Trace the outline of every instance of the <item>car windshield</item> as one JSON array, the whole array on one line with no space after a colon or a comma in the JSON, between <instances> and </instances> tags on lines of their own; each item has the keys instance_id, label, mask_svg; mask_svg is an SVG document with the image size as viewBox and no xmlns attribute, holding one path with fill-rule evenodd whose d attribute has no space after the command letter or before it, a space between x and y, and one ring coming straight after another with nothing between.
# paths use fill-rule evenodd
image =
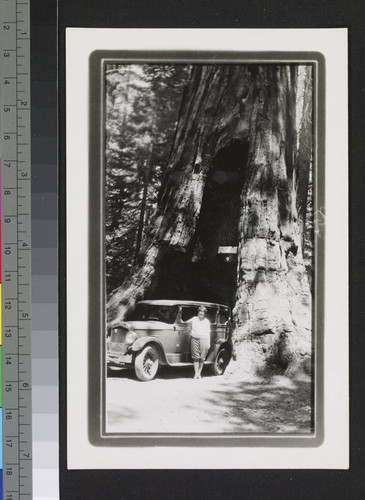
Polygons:
<instances>
[{"instance_id":1,"label":"car windshield","mask_svg":"<svg viewBox=\"0 0 365 500\"><path fill-rule=\"evenodd\" d=\"M137 304L134 310L129 313L126 317L126 321L144 321L148 320L155 321L159 321L172 324L175 322L178 311L178 306L166 306L147 304Z\"/></svg>"}]
</instances>

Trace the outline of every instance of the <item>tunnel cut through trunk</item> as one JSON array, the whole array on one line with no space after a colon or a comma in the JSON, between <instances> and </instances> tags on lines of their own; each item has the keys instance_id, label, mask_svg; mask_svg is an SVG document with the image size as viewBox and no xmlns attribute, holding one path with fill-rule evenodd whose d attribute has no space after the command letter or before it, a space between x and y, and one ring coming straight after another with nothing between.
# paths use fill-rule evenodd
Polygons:
<instances>
[{"instance_id":1,"label":"tunnel cut through trunk","mask_svg":"<svg viewBox=\"0 0 365 500\"><path fill-rule=\"evenodd\" d=\"M211 167L207 175L199 217L194 236L186 252L167 251L162 260L155 287L151 292L151 298L159 298L182 299L217 302L233 306L235 301L237 274L237 249L239 238L238 232L241 203L240 199L245 177L245 172L248 154L248 143L236 140L229 145L219 150L213 159Z\"/></svg>"}]
</instances>

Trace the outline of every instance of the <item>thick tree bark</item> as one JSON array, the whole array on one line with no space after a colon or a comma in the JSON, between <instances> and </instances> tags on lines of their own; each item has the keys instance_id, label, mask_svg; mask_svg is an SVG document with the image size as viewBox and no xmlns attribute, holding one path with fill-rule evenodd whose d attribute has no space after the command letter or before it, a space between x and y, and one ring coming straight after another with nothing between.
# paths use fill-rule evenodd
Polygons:
<instances>
[{"instance_id":1,"label":"thick tree bark","mask_svg":"<svg viewBox=\"0 0 365 500\"><path fill-rule=\"evenodd\" d=\"M237 294L234 312L236 327L233 337L237 359L240 363L253 368L264 367L269 363L279 364L290 371L305 369L310 370L311 358L311 297L303 263L301 233L298 223L295 168L297 155L296 97L297 84L297 65L220 65L194 66L190 82L185 91L178 126L166 176L162 186L157 210L148 228L140 261L126 282L111 295L107 306L108 322L112 324L121 320L129 309L153 289L161 271L161 264L166 254L185 255L190 259L197 244L197 230L203 197L216 153L236 140L249 142L249 156L241 198L239 225L239 247L237 277Z\"/></svg>"},{"instance_id":2,"label":"thick tree bark","mask_svg":"<svg viewBox=\"0 0 365 500\"><path fill-rule=\"evenodd\" d=\"M193 237L200 211L207 175L216 152L234 139L248 135L248 120L250 103L246 103L250 87L250 72L247 66L210 66L195 66L192 71L191 82L186 89L181 108L181 113L165 179L163 183L157 211L147 231L146 246L141 253L144 257L144 261L140 263L121 287L114 291L107 305L108 322L117 322L122 319L128 310L133 307L136 301L142 298L152 285L159 271L159 266L166 251L187 252Z\"/></svg>"},{"instance_id":3,"label":"thick tree bark","mask_svg":"<svg viewBox=\"0 0 365 500\"><path fill-rule=\"evenodd\" d=\"M270 362L281 365L291 371L311 370L311 297L303 261L301 234L299 230L294 169L295 159L295 79L289 66L265 66L257 69L255 86L257 94L251 116L250 137L250 151L247 180L242 195L242 212L240 226L239 269L237 299L235 310L237 326L234 336L238 359L247 366L251 364L264 367Z\"/></svg>"}]
</instances>

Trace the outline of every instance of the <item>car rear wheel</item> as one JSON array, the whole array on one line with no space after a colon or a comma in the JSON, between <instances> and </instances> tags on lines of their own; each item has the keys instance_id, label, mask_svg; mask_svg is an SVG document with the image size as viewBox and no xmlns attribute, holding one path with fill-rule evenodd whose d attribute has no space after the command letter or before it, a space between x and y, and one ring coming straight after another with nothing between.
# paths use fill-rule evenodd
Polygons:
<instances>
[{"instance_id":1,"label":"car rear wheel","mask_svg":"<svg viewBox=\"0 0 365 500\"><path fill-rule=\"evenodd\" d=\"M223 348L219 350L215 359L213 365L211 365L211 371L212 371L214 375L223 375L226 369L231 358L231 354L227 348Z\"/></svg>"},{"instance_id":2,"label":"car rear wheel","mask_svg":"<svg viewBox=\"0 0 365 500\"><path fill-rule=\"evenodd\" d=\"M158 353L155 347L151 346L147 346L136 356L134 366L135 372L138 379L142 381L146 381L153 380L157 372L159 365L159 358Z\"/></svg>"}]
</instances>

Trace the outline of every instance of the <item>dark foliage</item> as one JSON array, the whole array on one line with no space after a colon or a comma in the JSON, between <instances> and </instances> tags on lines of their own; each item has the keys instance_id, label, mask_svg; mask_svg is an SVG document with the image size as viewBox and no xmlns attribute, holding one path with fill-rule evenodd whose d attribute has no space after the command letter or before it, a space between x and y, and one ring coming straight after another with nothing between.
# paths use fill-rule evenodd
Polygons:
<instances>
[{"instance_id":1,"label":"dark foliage","mask_svg":"<svg viewBox=\"0 0 365 500\"><path fill-rule=\"evenodd\" d=\"M146 225L156 205L158 192L168 160L174 136L183 87L190 73L190 67L186 65L148 65L114 64L108 66L106 72L106 270L107 294L120 285L128 274L140 249Z\"/></svg>"}]
</instances>

